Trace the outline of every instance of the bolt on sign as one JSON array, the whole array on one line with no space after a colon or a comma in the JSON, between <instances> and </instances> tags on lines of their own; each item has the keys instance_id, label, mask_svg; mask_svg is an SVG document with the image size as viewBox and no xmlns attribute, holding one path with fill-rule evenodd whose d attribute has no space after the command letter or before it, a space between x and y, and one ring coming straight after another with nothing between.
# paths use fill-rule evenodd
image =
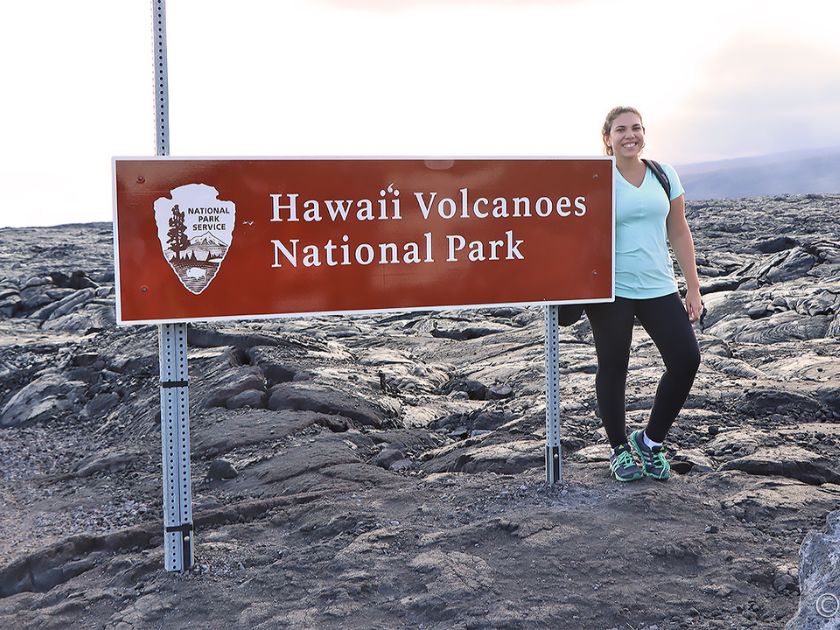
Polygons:
<instances>
[{"instance_id":1,"label":"bolt on sign","mask_svg":"<svg viewBox=\"0 0 840 630\"><path fill-rule=\"evenodd\" d=\"M613 299L614 200L612 158L468 159L188 159L162 158L114 159L117 314L119 324L144 324L219 319L250 319L292 315L487 306L609 301Z\"/></svg>"}]
</instances>

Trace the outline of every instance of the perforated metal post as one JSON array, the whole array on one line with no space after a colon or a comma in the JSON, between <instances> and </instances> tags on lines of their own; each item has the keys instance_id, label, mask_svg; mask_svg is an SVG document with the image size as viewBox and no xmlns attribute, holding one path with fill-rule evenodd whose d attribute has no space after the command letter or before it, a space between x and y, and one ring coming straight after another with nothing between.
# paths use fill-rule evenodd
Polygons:
<instances>
[{"instance_id":1,"label":"perforated metal post","mask_svg":"<svg viewBox=\"0 0 840 630\"><path fill-rule=\"evenodd\" d=\"M165 566L167 571L188 571L194 564L194 540L191 493L188 372L187 359L187 327L185 323L159 325L160 394L161 398L161 427L163 458L163 487ZM152 0L155 68L156 154L163 157L169 154L168 91L165 6L165 0Z\"/></svg>"},{"instance_id":2,"label":"perforated metal post","mask_svg":"<svg viewBox=\"0 0 840 630\"><path fill-rule=\"evenodd\" d=\"M157 156L169 156L168 90L167 50L166 45L166 17L165 0L152 0L154 40L155 88L156 136Z\"/></svg>"},{"instance_id":3,"label":"perforated metal post","mask_svg":"<svg viewBox=\"0 0 840 630\"><path fill-rule=\"evenodd\" d=\"M159 325L161 416L161 427L163 454L164 535L165 555L165 566L167 571L185 571L191 568L194 562L190 462L189 403L186 345L186 324L177 323Z\"/></svg>"},{"instance_id":4,"label":"perforated metal post","mask_svg":"<svg viewBox=\"0 0 840 630\"><path fill-rule=\"evenodd\" d=\"M545 307L545 370L546 392L546 475L547 483L552 484L562 481L562 470L560 432L559 358L559 341L558 306L554 305Z\"/></svg>"}]
</instances>

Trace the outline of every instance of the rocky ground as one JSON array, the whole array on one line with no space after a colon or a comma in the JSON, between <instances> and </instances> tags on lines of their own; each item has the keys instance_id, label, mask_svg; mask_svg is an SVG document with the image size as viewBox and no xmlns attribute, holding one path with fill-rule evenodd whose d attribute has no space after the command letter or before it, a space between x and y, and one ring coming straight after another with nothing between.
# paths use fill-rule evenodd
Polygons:
<instances>
[{"instance_id":1,"label":"rocky ground","mask_svg":"<svg viewBox=\"0 0 840 630\"><path fill-rule=\"evenodd\" d=\"M594 397L595 354L587 320L561 331L563 482L549 488L544 482L543 311L535 307L312 318L190 326L189 357L194 512L197 529L196 568L185 575L163 571L157 328L114 326L111 229L105 224L0 231L0 628L619 628L840 628L840 511L840 358L840 196L809 195L691 203L688 213L696 241L707 314L696 328L703 358L694 389L666 444L676 473L669 482L616 483L607 475L608 448ZM628 428L643 427L662 367L652 341L637 327L627 391Z\"/></svg>"}]
</instances>

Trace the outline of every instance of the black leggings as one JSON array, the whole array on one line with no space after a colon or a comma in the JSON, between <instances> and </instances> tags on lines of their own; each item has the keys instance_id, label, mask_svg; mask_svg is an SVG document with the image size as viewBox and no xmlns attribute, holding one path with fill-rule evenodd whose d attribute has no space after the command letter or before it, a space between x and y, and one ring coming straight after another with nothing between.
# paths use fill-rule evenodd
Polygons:
<instances>
[{"instance_id":1,"label":"black leggings","mask_svg":"<svg viewBox=\"0 0 840 630\"><path fill-rule=\"evenodd\" d=\"M648 423L645 430L651 441L662 442L685 401L691 388L700 361L699 346L678 292L658 298L637 300L617 297L614 303L589 304L585 307L593 332L598 362L596 381L596 393L601 417L612 448L627 441L625 418L625 388L634 322L636 317L658 348L666 368L659 383Z\"/></svg>"}]
</instances>

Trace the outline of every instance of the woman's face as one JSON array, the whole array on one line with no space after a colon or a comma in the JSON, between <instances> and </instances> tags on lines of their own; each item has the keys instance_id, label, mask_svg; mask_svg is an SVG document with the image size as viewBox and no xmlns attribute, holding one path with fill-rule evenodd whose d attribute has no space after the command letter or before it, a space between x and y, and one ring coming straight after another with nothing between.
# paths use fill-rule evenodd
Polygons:
<instances>
[{"instance_id":1,"label":"woman's face","mask_svg":"<svg viewBox=\"0 0 840 630\"><path fill-rule=\"evenodd\" d=\"M606 138L607 144L612 148L614 156L626 158L637 158L644 146L644 130L639 116L630 112L618 115L613 122L609 136Z\"/></svg>"}]
</instances>

